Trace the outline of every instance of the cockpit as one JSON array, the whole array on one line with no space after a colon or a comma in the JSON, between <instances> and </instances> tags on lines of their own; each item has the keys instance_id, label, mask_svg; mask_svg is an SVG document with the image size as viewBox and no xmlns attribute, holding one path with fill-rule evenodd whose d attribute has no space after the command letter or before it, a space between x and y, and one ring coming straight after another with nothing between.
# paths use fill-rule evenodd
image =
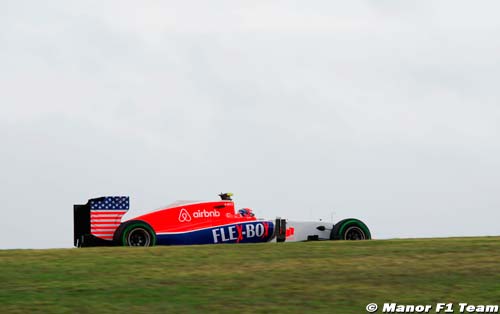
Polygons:
<instances>
[{"instance_id":1,"label":"cockpit","mask_svg":"<svg viewBox=\"0 0 500 314\"><path fill-rule=\"evenodd\" d=\"M250 208L242 208L237 211L236 216L243 217L255 217L255 215ZM232 196L235 194L231 193L220 193L219 196L222 199L220 200L228 201L232 201Z\"/></svg>"}]
</instances>

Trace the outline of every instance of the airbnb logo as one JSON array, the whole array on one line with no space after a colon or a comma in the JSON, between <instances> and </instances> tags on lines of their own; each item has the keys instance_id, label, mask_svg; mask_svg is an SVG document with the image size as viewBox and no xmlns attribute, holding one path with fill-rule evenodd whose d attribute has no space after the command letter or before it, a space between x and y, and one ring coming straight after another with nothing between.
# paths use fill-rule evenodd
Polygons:
<instances>
[{"instance_id":1,"label":"airbnb logo","mask_svg":"<svg viewBox=\"0 0 500 314\"><path fill-rule=\"evenodd\" d=\"M193 217L196 218L203 218L216 217L220 217L220 212L216 210L208 211L205 209L201 210L200 210L193 212Z\"/></svg>"},{"instance_id":2,"label":"airbnb logo","mask_svg":"<svg viewBox=\"0 0 500 314\"><path fill-rule=\"evenodd\" d=\"M193 218L196 219L220 217L220 215L221 215L219 211L215 209L210 211L207 211L206 209L194 211L190 214L184 207L180 211L179 216L178 218L179 222L190 222Z\"/></svg>"},{"instance_id":3,"label":"airbnb logo","mask_svg":"<svg viewBox=\"0 0 500 314\"><path fill-rule=\"evenodd\" d=\"M188 211L184 208L182 208L180 212L178 220L180 221L178 222L190 222L192 218L191 217Z\"/></svg>"}]
</instances>

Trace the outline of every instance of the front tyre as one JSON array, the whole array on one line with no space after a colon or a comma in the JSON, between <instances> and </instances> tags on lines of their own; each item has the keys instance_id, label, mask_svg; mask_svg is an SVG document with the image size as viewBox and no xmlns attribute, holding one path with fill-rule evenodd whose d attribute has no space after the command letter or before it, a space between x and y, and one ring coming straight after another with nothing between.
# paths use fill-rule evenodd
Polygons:
<instances>
[{"instance_id":1,"label":"front tyre","mask_svg":"<svg viewBox=\"0 0 500 314\"><path fill-rule=\"evenodd\" d=\"M114 237L115 242L123 246L132 246L137 247L141 246L143 247L154 246L156 243L156 235L152 228L147 223L140 221L130 221L121 225L116 231Z\"/></svg>"},{"instance_id":2,"label":"front tyre","mask_svg":"<svg viewBox=\"0 0 500 314\"><path fill-rule=\"evenodd\" d=\"M371 234L368 227L360 220L351 218L352 219L345 219L335 224L332 230L330 237L331 240L371 240Z\"/></svg>"}]
</instances>

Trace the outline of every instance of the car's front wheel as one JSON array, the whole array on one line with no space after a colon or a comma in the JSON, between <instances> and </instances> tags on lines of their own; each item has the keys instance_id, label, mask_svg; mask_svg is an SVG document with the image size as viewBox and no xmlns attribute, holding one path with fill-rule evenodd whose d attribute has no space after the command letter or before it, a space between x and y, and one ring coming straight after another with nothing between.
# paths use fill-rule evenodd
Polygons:
<instances>
[{"instance_id":1,"label":"car's front wheel","mask_svg":"<svg viewBox=\"0 0 500 314\"><path fill-rule=\"evenodd\" d=\"M330 239L335 240L371 240L371 234L367 226L361 221L357 219L351 219L346 219L341 221L334 225L331 234Z\"/></svg>"},{"instance_id":2,"label":"car's front wheel","mask_svg":"<svg viewBox=\"0 0 500 314\"><path fill-rule=\"evenodd\" d=\"M152 228L147 223L140 221L130 221L123 224L116 230L115 234L114 239L119 245L126 246L132 246L136 247L141 246L145 247L150 246L154 246L156 243L156 235Z\"/></svg>"}]
</instances>

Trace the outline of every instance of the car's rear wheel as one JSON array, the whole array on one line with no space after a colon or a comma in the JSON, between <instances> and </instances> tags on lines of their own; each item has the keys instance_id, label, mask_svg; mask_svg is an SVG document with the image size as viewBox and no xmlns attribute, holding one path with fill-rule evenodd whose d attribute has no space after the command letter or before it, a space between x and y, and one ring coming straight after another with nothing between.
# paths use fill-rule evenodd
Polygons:
<instances>
[{"instance_id":1,"label":"car's rear wheel","mask_svg":"<svg viewBox=\"0 0 500 314\"><path fill-rule=\"evenodd\" d=\"M132 246L136 247L141 246L145 247L148 246L154 246L156 243L156 235L152 228L147 223L140 221L130 221L123 224L119 227L115 233L114 239L119 245L126 246Z\"/></svg>"},{"instance_id":2,"label":"car's rear wheel","mask_svg":"<svg viewBox=\"0 0 500 314\"><path fill-rule=\"evenodd\" d=\"M331 234L330 239L335 240L371 240L371 234L369 228L361 221L357 219L345 219L335 224L332 230Z\"/></svg>"}]
</instances>

